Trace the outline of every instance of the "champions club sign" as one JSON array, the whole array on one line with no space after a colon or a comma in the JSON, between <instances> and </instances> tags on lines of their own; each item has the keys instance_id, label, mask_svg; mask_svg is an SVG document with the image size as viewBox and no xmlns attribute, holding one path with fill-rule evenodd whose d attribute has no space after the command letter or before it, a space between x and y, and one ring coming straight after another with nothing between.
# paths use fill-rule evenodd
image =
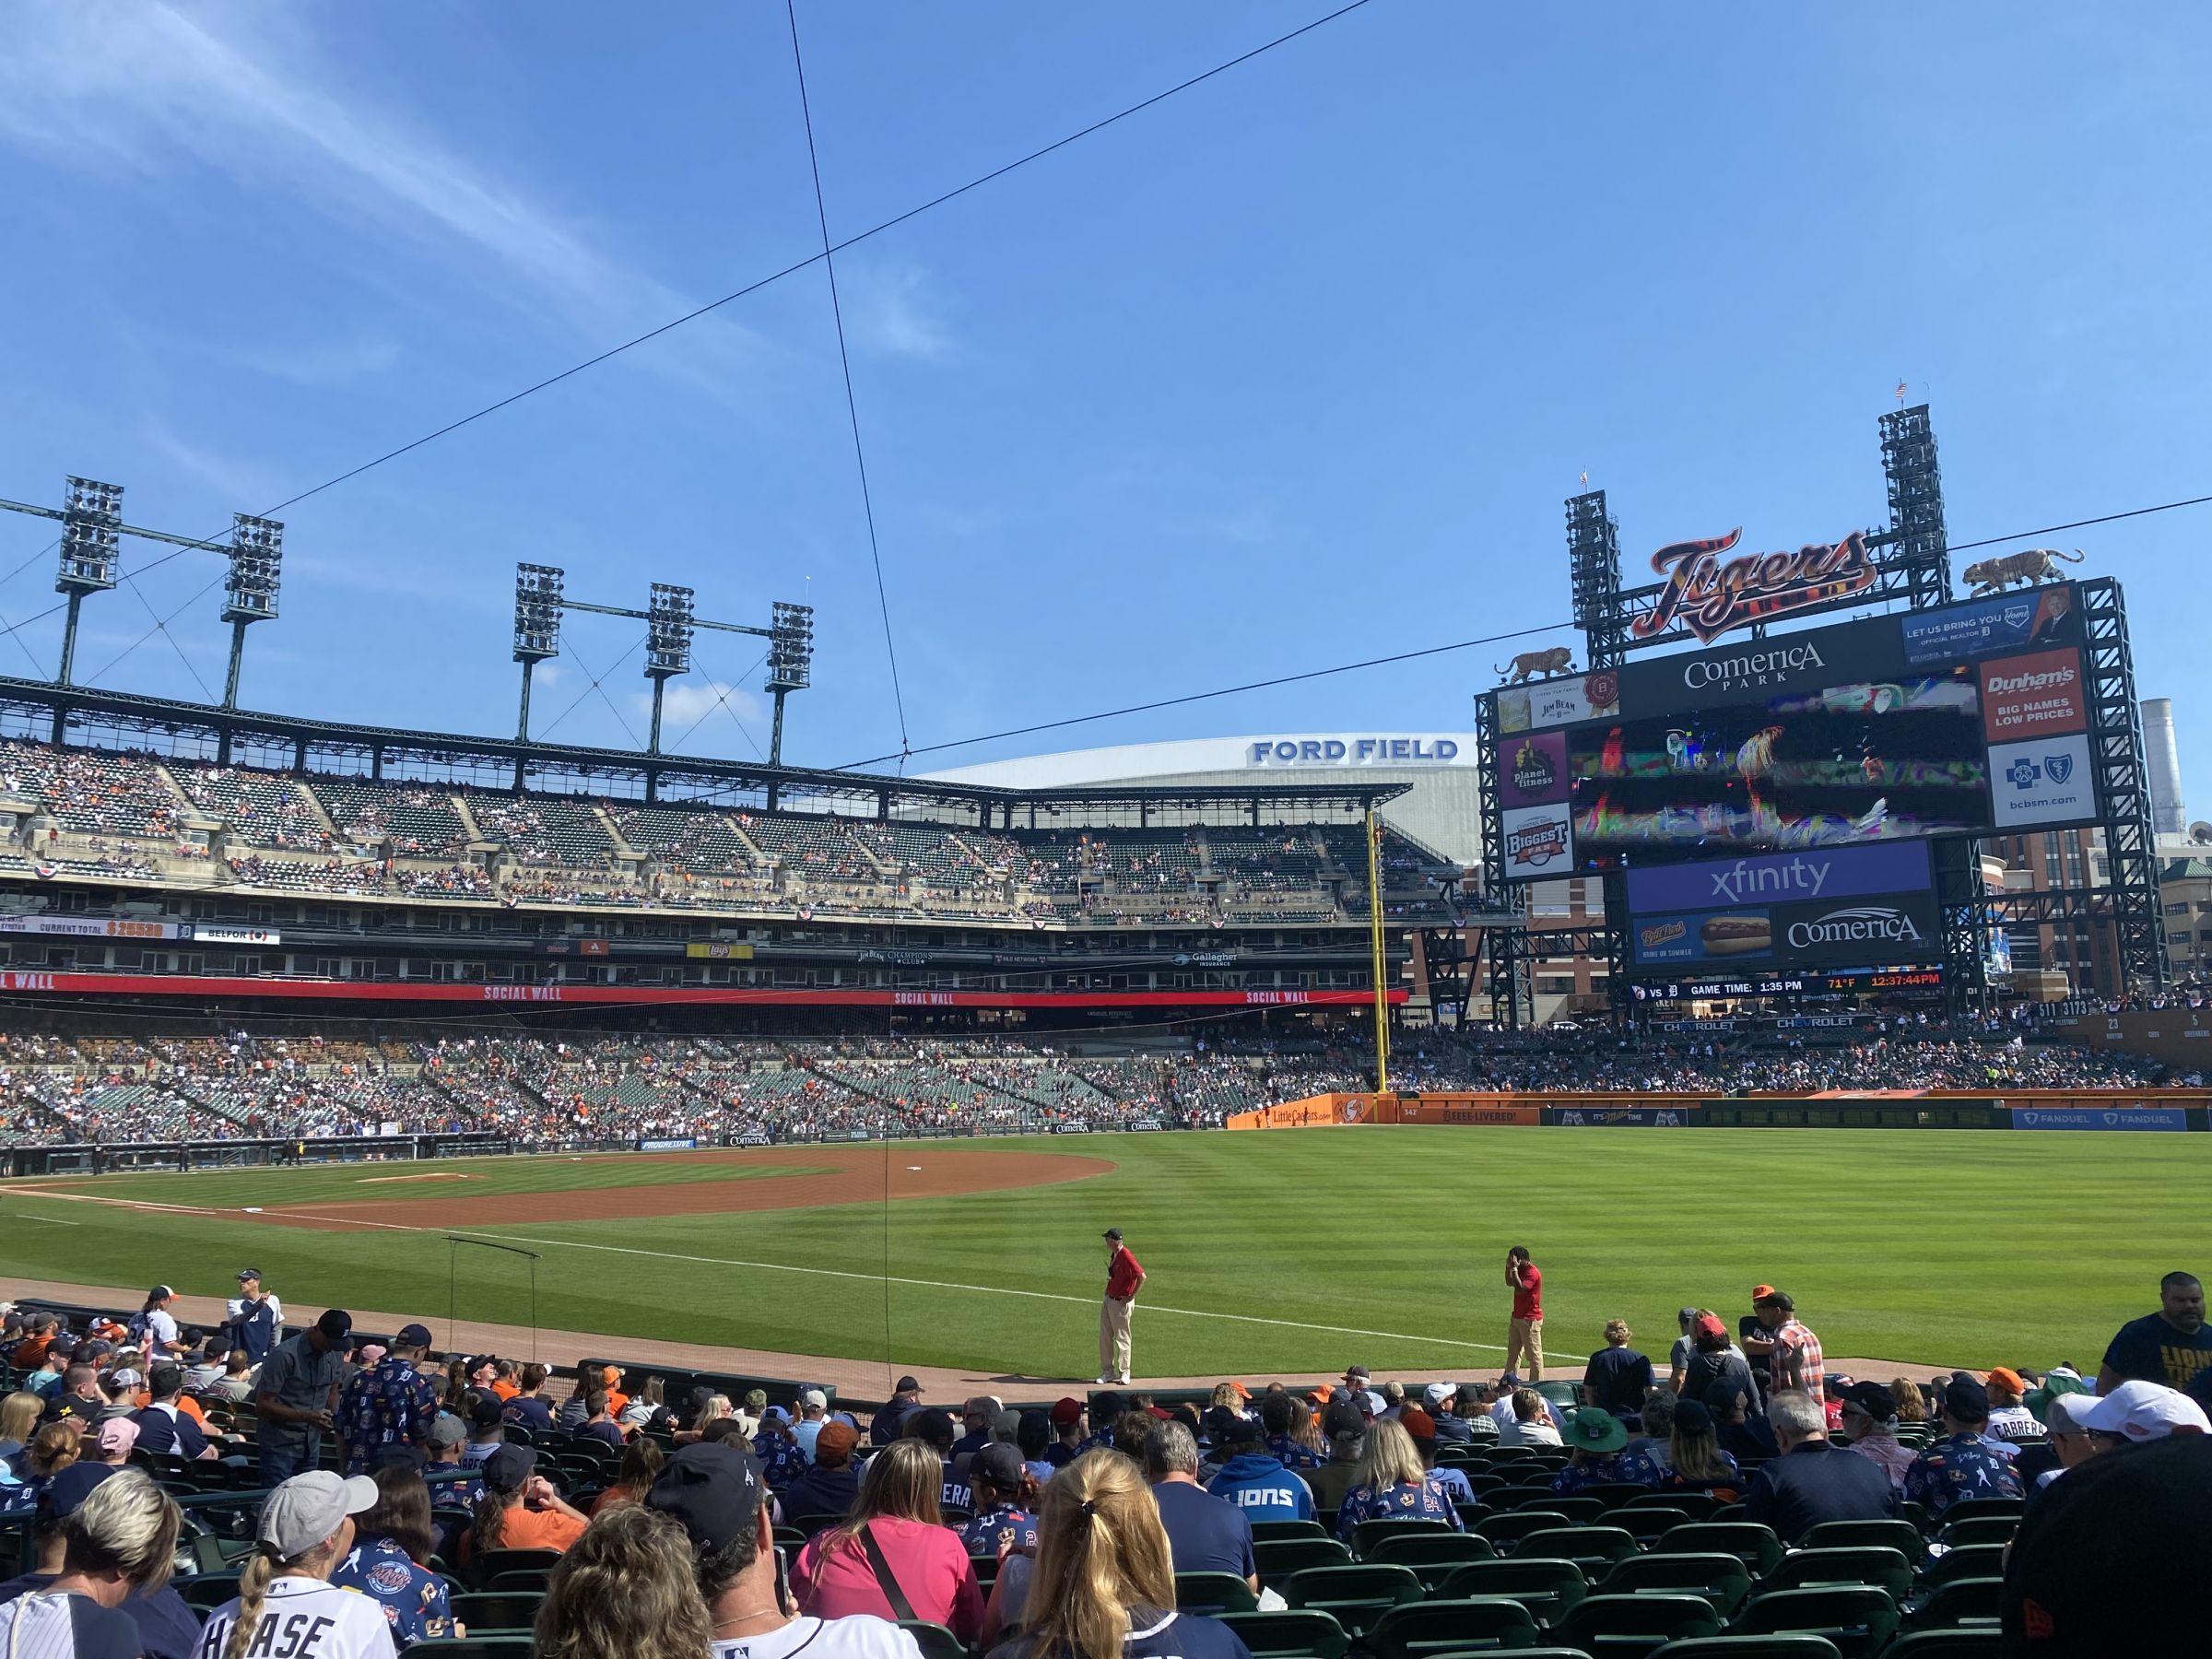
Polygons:
<instances>
[{"instance_id":1,"label":"champions club sign","mask_svg":"<svg viewBox=\"0 0 2212 1659\"><path fill-rule=\"evenodd\" d=\"M1854 531L1834 545L1808 545L1794 552L1755 553L1722 559L1741 541L1740 526L1722 537L1677 542L1661 548L1651 557L1652 569L1665 579L1653 606L1631 620L1629 632L1634 641L1657 641L1679 625L1708 643L1734 629L1830 606L1873 587L1877 574L1862 533Z\"/></svg>"}]
</instances>

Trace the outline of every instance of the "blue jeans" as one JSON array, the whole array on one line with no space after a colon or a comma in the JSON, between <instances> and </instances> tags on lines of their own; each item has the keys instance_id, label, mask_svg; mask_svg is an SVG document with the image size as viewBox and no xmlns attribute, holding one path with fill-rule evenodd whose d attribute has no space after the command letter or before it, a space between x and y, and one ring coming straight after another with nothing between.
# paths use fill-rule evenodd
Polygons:
<instances>
[{"instance_id":1,"label":"blue jeans","mask_svg":"<svg viewBox=\"0 0 2212 1659\"><path fill-rule=\"evenodd\" d=\"M320 1462L320 1435L312 1432L306 1436L304 1445L271 1441L265 1432L258 1445L259 1476L265 1487L272 1488L294 1475L319 1467Z\"/></svg>"}]
</instances>

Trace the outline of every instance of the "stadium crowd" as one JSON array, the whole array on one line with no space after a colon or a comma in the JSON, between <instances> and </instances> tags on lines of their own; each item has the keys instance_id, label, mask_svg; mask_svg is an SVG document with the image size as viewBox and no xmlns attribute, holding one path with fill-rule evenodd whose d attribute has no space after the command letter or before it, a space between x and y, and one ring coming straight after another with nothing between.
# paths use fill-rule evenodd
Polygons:
<instances>
[{"instance_id":1,"label":"stadium crowd","mask_svg":"<svg viewBox=\"0 0 2212 1659\"><path fill-rule=\"evenodd\" d=\"M490 1134L535 1148L664 1137L727 1142L1221 1124L1231 1113L1326 1092L1359 1092L1371 1083L1371 1054L1354 1029L1300 1038L1213 1037L1126 1052L1076 1053L1048 1039L920 1036L810 1039L597 1033L562 1037L359 1025L360 1037L294 1036L235 1030L186 1038L0 1032L0 1144L335 1137L409 1134ZM1393 1079L1401 1089L1521 1092L1628 1090L1692 1094L1995 1088L2111 1089L2203 1082L2136 1057L2001 1033L1908 1023L1818 1045L1771 1036L1720 1043L1661 1036L1630 1048L1594 1036L1533 1040L1491 1033L1406 1033L1393 1052Z\"/></svg>"},{"instance_id":2,"label":"stadium crowd","mask_svg":"<svg viewBox=\"0 0 2212 1659\"><path fill-rule=\"evenodd\" d=\"M959 1650L1017 1659L1249 1659L1250 1653L1344 1653L1348 1637L1382 1659L1450 1639L1550 1653L1649 1653L1670 1636L1820 1631L1906 1659L1917 1630L1982 1632L1940 1652L2150 1657L2198 1653L2196 1595L2174 1570L2212 1551L2212 1341L2196 1277L2169 1274L2157 1310L2119 1327L2092 1375L2064 1362L1883 1381L1836 1373L1789 1295L1761 1285L1735 1335L1713 1310L1686 1306L1665 1360L1640 1352L1616 1319L1575 1382L1523 1378L1382 1381L1357 1363L1323 1385L1221 1382L1208 1394L1100 1391L1021 1405L983 1394L940 1409L911 1375L865 1419L826 1391L580 1360L571 1380L495 1355L438 1355L426 1324L370 1335L336 1309L293 1328L253 1267L214 1328L182 1327L166 1284L134 1309L0 1308L0 1523L30 1522L31 1571L0 1584L0 1637L30 1659L247 1659L313 1627L301 1659L471 1658L492 1632L533 1632L537 1653L593 1659L912 1659Z\"/></svg>"}]
</instances>

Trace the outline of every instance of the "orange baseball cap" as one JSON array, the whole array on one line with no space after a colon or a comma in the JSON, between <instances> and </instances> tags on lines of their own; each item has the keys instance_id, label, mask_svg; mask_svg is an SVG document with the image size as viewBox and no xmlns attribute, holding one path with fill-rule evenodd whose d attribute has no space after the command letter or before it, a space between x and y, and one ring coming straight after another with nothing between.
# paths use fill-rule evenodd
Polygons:
<instances>
[{"instance_id":1,"label":"orange baseball cap","mask_svg":"<svg viewBox=\"0 0 2212 1659\"><path fill-rule=\"evenodd\" d=\"M1752 1294L1752 1299L1755 1302L1772 1296L1775 1292L1773 1286L1762 1284L1755 1286Z\"/></svg>"}]
</instances>

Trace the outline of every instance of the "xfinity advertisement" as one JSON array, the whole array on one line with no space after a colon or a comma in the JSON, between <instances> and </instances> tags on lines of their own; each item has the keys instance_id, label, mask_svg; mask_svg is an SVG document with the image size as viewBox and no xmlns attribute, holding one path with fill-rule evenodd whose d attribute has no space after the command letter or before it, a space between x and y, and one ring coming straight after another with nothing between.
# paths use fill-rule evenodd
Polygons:
<instances>
[{"instance_id":1,"label":"xfinity advertisement","mask_svg":"<svg viewBox=\"0 0 2212 1659\"><path fill-rule=\"evenodd\" d=\"M1628 884L1630 968L1672 975L1710 971L1768 971L1916 964L1939 959L1943 948L1927 849L1922 842L1722 861L1630 871Z\"/></svg>"}]
</instances>

